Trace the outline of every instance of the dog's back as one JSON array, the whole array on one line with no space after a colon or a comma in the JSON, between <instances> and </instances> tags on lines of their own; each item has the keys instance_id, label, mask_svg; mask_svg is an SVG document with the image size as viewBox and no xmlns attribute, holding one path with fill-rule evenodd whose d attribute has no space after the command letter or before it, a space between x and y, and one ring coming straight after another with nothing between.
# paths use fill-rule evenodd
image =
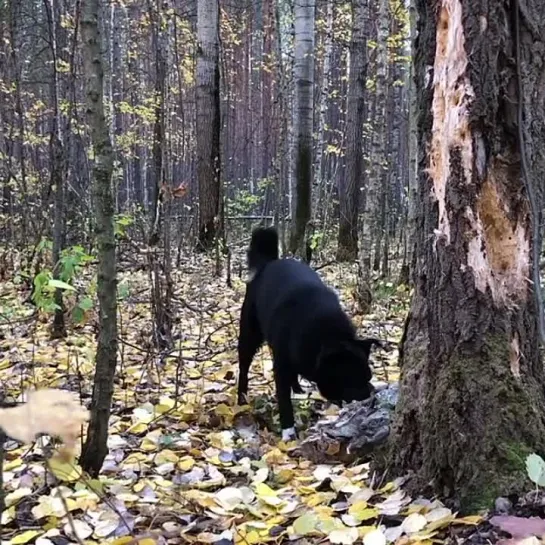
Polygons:
<instances>
[{"instance_id":1,"label":"dog's back","mask_svg":"<svg viewBox=\"0 0 545 545\"><path fill-rule=\"evenodd\" d=\"M271 228L266 229L260 228L253 233L248 254L248 263L252 279L250 287L255 314L264 337L273 350L281 345L290 352L294 361L301 365L300 373L305 374L307 367L312 367L322 344L327 338L350 339L354 337L355 331L349 319L343 311L335 293L324 284L317 272L304 263L293 259L278 259L278 237L276 231Z\"/></svg>"}]
</instances>

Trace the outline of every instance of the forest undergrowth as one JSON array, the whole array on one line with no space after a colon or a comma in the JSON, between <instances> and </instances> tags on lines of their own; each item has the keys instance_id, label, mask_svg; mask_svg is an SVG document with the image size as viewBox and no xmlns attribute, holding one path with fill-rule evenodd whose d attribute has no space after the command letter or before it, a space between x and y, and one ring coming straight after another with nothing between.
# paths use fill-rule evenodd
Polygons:
<instances>
[{"instance_id":1,"label":"forest undergrowth","mask_svg":"<svg viewBox=\"0 0 545 545\"><path fill-rule=\"evenodd\" d=\"M410 497L403 489L403 480L385 481L370 469L369 459L355 465L318 465L293 454L294 445L280 442L269 350L261 350L250 372L251 407L236 407L237 354L236 349L239 314L245 288L244 279L234 273L231 289L222 278L213 277L213 262L197 256L173 273L174 350L158 353L151 343L151 310L149 272L133 270L119 273L119 359L109 437L109 453L99 479L89 479L73 461L43 464L52 444L42 438L32 445L6 441L3 485L6 496L1 531L2 543L49 545L108 543L217 543L221 545L269 543L364 543L368 545L444 542L482 523L480 515L461 517L434 498ZM91 396L96 342L96 309L88 309L80 323L70 323L67 339L50 340L50 318L25 301L29 296L15 280L3 283L0 296L0 380L8 400L21 400L21 392L36 387L66 389L76 393L87 406ZM346 266L330 265L320 270L327 283L336 289L361 334L388 340L398 346L408 306L408 291L377 279L372 315L360 316L355 295L355 272ZM313 389L295 398L296 419L302 435L318 419L336 414L338 409L325 403ZM374 354L376 379L391 382L399 380L396 351ZM83 277L90 282L92 271L84 269Z\"/></svg>"}]
</instances>

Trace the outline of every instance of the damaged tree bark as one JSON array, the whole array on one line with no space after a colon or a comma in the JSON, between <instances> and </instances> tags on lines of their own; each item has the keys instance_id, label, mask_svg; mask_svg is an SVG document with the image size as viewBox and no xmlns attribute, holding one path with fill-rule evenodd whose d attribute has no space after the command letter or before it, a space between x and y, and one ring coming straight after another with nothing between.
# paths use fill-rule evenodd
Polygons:
<instances>
[{"instance_id":1,"label":"damaged tree bark","mask_svg":"<svg viewBox=\"0 0 545 545\"><path fill-rule=\"evenodd\" d=\"M419 16L416 63L416 85L418 93L419 171L416 206L415 293L402 344L401 359L402 371L400 397L392 437L392 463L398 472L412 472L415 485L431 484L437 493L457 499L463 511L490 506L497 496L519 491L526 487L525 457L533 451L542 452L545 446L545 409L542 366L538 350L537 313L532 281L534 232L531 200L525 187L521 157L525 160L529 183L537 187L545 171L544 80L545 46L545 5L539 0L526 0L517 18L517 1L500 0L442 0L435 2L416 0ZM538 207L540 211L542 195L537 191ZM524 94L519 97L519 82ZM520 63L516 62L519 47Z\"/></svg>"}]
</instances>

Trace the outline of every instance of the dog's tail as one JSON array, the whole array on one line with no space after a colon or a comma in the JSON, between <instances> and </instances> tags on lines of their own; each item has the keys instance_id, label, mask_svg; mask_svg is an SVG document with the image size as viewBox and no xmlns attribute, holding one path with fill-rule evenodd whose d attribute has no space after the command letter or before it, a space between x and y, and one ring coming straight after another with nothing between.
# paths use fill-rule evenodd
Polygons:
<instances>
[{"instance_id":1,"label":"dog's tail","mask_svg":"<svg viewBox=\"0 0 545 545\"><path fill-rule=\"evenodd\" d=\"M279 258L278 245L278 233L274 227L266 228L260 227L253 231L248 253L248 265L251 275L255 274L256 272L269 262Z\"/></svg>"}]
</instances>

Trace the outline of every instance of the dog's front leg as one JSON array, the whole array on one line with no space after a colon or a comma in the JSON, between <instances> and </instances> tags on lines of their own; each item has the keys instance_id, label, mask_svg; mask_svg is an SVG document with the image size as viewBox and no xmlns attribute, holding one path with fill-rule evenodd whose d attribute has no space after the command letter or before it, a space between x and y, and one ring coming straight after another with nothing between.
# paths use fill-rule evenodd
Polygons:
<instances>
[{"instance_id":1,"label":"dog's front leg","mask_svg":"<svg viewBox=\"0 0 545 545\"><path fill-rule=\"evenodd\" d=\"M280 416L280 422L282 430L282 441L290 441L297 438L294 422L294 417L291 397L292 381L292 377L285 370L290 367L286 367L290 363L274 361L274 372L277 396Z\"/></svg>"},{"instance_id":2,"label":"dog's front leg","mask_svg":"<svg viewBox=\"0 0 545 545\"><path fill-rule=\"evenodd\" d=\"M248 375L250 366L255 355L263 342L263 336L247 293L244 301L241 313L239 338L238 343L239 373L237 404L242 405L247 402L248 382Z\"/></svg>"}]
</instances>

